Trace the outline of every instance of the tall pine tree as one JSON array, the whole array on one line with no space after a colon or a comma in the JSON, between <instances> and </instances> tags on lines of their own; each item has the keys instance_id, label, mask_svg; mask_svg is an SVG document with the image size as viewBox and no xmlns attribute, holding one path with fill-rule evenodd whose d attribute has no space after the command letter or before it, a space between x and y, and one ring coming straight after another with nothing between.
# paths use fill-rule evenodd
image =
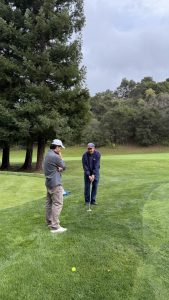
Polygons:
<instances>
[{"instance_id":1,"label":"tall pine tree","mask_svg":"<svg viewBox=\"0 0 169 300\"><path fill-rule=\"evenodd\" d=\"M10 151L10 145L15 142L16 142L19 137L19 125L16 114L15 109L15 104L18 100L19 91L22 83L22 78L20 75L21 68L17 57L14 50L16 48L16 44L18 32L15 26L13 26L14 22L14 16L12 8L6 4L6 1L1 1L0 6L0 68L1 72L0 73L0 145L3 149L2 162L1 169L9 169L10 163L9 157ZM24 124L23 122L22 127L23 129Z\"/></svg>"},{"instance_id":2,"label":"tall pine tree","mask_svg":"<svg viewBox=\"0 0 169 300\"><path fill-rule=\"evenodd\" d=\"M21 69L19 78L21 82L19 90L18 97L15 102L15 109L18 119L18 125L23 132L22 122L29 130L23 139L27 145L27 154L24 166L26 168L31 166L32 147L34 142L38 142L37 160L36 169L40 169L42 162L46 141L52 139L57 136L63 139L69 135L69 140L79 137L81 130L85 124L88 111L88 92L81 87L84 79L84 68L80 68L81 58L81 31L84 24L83 4L83 0L59 1L50 0L38 1L4 1L4 7L10 10L12 17L8 21L9 25L17 31L16 38L12 50ZM6 21L6 16L2 19ZM10 39L9 46L12 44Z\"/></svg>"}]
</instances>

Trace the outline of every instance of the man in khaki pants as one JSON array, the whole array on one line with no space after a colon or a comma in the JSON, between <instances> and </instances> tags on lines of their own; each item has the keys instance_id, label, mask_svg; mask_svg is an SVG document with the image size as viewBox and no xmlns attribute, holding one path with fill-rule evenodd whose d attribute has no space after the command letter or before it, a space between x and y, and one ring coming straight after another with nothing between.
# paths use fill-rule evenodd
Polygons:
<instances>
[{"instance_id":1,"label":"man in khaki pants","mask_svg":"<svg viewBox=\"0 0 169 300\"><path fill-rule=\"evenodd\" d=\"M61 233L67 230L67 229L60 226L60 224L59 217L62 210L63 204L63 190L61 180L61 172L65 170L65 164L62 158L61 151L62 148L66 148L63 145L62 141L58 139L54 139L51 144L50 146L50 150L48 152L45 157L44 164L44 172L46 179L47 196L46 201L46 222L47 224L50 228L52 233Z\"/></svg>"}]
</instances>

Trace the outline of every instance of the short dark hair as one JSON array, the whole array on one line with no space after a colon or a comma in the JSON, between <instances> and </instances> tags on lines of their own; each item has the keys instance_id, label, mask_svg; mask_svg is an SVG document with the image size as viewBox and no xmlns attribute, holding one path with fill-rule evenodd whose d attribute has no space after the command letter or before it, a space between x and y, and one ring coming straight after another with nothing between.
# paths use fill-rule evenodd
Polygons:
<instances>
[{"instance_id":1,"label":"short dark hair","mask_svg":"<svg viewBox=\"0 0 169 300\"><path fill-rule=\"evenodd\" d=\"M54 150L55 148L56 150L57 145L53 144L51 144L50 147L50 149Z\"/></svg>"}]
</instances>

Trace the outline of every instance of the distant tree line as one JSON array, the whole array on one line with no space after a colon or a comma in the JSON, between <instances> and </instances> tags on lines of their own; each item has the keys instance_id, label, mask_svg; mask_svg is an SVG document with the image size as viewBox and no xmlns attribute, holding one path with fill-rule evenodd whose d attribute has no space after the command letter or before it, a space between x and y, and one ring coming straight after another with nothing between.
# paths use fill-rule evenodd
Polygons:
<instances>
[{"instance_id":1,"label":"distant tree line","mask_svg":"<svg viewBox=\"0 0 169 300\"><path fill-rule=\"evenodd\" d=\"M86 142L89 140L95 141L98 146L110 144L120 144L135 143L139 145L146 146L157 144L169 145L169 78L162 82L155 82L152 77L146 77L141 80L142 81L137 83L132 80L123 79L119 87L114 91L107 90L106 92L98 93L93 97L91 97L90 103L91 117L90 121L83 132L83 141Z\"/></svg>"},{"instance_id":2,"label":"distant tree line","mask_svg":"<svg viewBox=\"0 0 169 300\"><path fill-rule=\"evenodd\" d=\"M2 160L1 169L9 169L10 165L10 148L14 145L19 145L25 148L25 160L21 169L26 170L32 168L32 162L33 146L37 144L37 157L36 168L38 171L41 167L46 143L52 139L57 137L68 143L77 143L81 136L81 132L85 125L88 119L89 104L88 103L89 95L87 90L83 86L85 71L81 64L82 55L81 50L81 31L84 24L83 0L26 0L22 1L14 0L1 0L0 3L0 118L0 147L2 150Z\"/></svg>"}]
</instances>

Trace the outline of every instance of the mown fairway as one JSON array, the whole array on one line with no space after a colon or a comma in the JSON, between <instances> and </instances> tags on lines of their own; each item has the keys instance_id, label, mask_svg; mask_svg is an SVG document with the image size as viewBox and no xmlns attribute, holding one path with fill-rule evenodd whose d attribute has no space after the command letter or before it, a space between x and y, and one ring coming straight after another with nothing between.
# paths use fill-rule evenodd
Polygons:
<instances>
[{"instance_id":1,"label":"mown fairway","mask_svg":"<svg viewBox=\"0 0 169 300\"><path fill-rule=\"evenodd\" d=\"M42 174L26 174L6 172L0 172L0 299L7 300L76 300L81 299L101 300L108 299L112 300L129 299L152 300L150 299L164 300L168 299L169 291L169 154L165 153L117 155L108 154L102 156L101 169L101 176L98 194L98 206L93 208L91 213L86 211L83 198L83 176L81 164L81 155L80 151L73 155L67 150L65 157L67 164L67 170L63 176L64 189L71 191L71 195L65 198L64 206L61 217L61 224L68 228L68 232L58 235L51 234L44 221L44 211L45 194L44 179ZM15 158L16 162L21 162L19 153ZM76 272L71 271L71 267L76 267Z\"/></svg>"}]
</instances>

